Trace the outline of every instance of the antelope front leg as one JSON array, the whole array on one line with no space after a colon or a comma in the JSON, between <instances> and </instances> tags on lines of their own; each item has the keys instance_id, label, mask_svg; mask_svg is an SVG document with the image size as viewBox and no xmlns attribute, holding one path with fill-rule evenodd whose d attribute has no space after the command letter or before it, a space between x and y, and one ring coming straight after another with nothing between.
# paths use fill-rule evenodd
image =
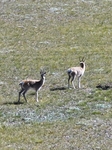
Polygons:
<instances>
[{"instance_id":1,"label":"antelope front leg","mask_svg":"<svg viewBox=\"0 0 112 150\"><path fill-rule=\"evenodd\" d=\"M36 100L38 103L38 91L36 91Z\"/></svg>"},{"instance_id":2,"label":"antelope front leg","mask_svg":"<svg viewBox=\"0 0 112 150\"><path fill-rule=\"evenodd\" d=\"M81 77L79 77L78 80L78 88L81 88L80 83Z\"/></svg>"}]
</instances>

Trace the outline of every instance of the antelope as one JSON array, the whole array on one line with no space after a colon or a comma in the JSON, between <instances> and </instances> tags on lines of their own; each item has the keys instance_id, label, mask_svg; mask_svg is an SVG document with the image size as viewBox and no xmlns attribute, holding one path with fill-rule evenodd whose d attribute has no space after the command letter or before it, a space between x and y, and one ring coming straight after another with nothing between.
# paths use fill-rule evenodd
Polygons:
<instances>
[{"instance_id":1,"label":"antelope","mask_svg":"<svg viewBox=\"0 0 112 150\"><path fill-rule=\"evenodd\" d=\"M81 60L79 57L80 65L79 67L72 67L67 70L68 76L68 89L69 87L69 82L71 78L71 83L72 83L74 90L75 88L74 82L73 82L76 77L78 78L78 88L81 88L80 83L81 78L84 74L85 70L85 65L84 56Z\"/></svg>"},{"instance_id":2,"label":"antelope","mask_svg":"<svg viewBox=\"0 0 112 150\"><path fill-rule=\"evenodd\" d=\"M41 89L45 82L45 76L46 72L40 71L41 78L39 79L41 80L34 80L30 79L24 80L18 84L21 86L21 90L19 91L19 95L18 102L20 102L20 97L22 93L23 95L23 96L26 102L27 102L27 100L25 96L26 92L30 89L32 88L33 89L36 91L36 100L38 103L38 91Z\"/></svg>"}]
</instances>

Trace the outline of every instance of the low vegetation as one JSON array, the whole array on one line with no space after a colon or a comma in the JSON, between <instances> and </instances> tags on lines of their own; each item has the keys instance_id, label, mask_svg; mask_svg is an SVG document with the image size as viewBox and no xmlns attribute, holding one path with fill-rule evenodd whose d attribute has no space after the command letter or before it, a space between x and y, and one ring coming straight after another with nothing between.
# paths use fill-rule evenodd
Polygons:
<instances>
[{"instance_id":1,"label":"low vegetation","mask_svg":"<svg viewBox=\"0 0 112 150\"><path fill-rule=\"evenodd\" d=\"M112 93L112 49L112 43L111 39L112 35L112 17L111 0L104 0L100 1L94 0L68 0L58 1L53 0L43 1L33 0L2 0L0 3L0 26L1 30L0 35L0 111L0 149L7 150L26 150L24 149L33 150L80 150L110 150L112 146ZM21 103L17 103L18 95L20 88L18 84L23 79L31 78L32 79L40 79L40 69L44 69L47 72L45 85L39 92L39 102L37 103L35 99L35 95L34 91L29 91L26 96L28 101L27 104L21 96ZM84 57L86 61L86 68L85 73L81 80L82 89L67 88L68 81L67 70L70 67L79 65L79 57ZM75 83L76 87L78 86L77 80Z\"/></svg>"}]
</instances>

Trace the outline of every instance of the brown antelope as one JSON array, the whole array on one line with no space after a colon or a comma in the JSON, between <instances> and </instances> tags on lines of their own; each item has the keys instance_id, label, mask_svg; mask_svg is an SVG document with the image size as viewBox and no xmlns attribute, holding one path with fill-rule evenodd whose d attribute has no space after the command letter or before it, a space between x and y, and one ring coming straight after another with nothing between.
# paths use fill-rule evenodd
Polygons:
<instances>
[{"instance_id":1,"label":"brown antelope","mask_svg":"<svg viewBox=\"0 0 112 150\"><path fill-rule=\"evenodd\" d=\"M26 102L27 102L27 100L25 96L26 92L31 88L35 90L36 92L36 100L38 103L38 91L41 89L45 82L45 76L46 72L40 71L41 79L39 80L34 80L30 79L24 80L18 84L21 86L21 91L20 89L19 95L18 102L20 102L20 97L22 93L23 95L23 96Z\"/></svg>"},{"instance_id":2,"label":"brown antelope","mask_svg":"<svg viewBox=\"0 0 112 150\"><path fill-rule=\"evenodd\" d=\"M78 88L81 88L80 83L81 78L84 74L85 70L85 63L84 58L80 59L79 57L80 65L79 67L72 67L67 70L68 76L68 89L69 87L69 82L71 78L71 83L72 83L74 90L75 88L75 86L73 81L77 76L78 78Z\"/></svg>"}]
</instances>

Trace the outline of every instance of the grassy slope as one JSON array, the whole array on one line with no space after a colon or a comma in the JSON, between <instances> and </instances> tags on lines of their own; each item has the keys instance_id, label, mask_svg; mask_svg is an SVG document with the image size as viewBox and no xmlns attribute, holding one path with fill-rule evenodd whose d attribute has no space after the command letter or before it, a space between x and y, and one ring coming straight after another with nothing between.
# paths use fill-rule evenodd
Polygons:
<instances>
[{"instance_id":1,"label":"grassy slope","mask_svg":"<svg viewBox=\"0 0 112 150\"><path fill-rule=\"evenodd\" d=\"M45 150L49 149L60 150L65 149L88 150L95 149L110 150L112 146L111 142L112 110L111 111L112 104L111 102L112 98L111 89L104 91L95 88L98 83L103 83L112 82L111 75L112 77L112 54L111 49L112 45L111 41L112 31L112 16L111 1L107 0L104 0L100 2L96 0L90 1L58 1L33 1L29 0L25 1L21 0L22 1L4 1L0 2L0 24L1 28L0 39L0 53L1 57L0 62L0 118L1 122L0 125L1 149L40 149ZM17 97L19 89L18 83L25 78L39 78L39 74L40 68L45 68L47 72L45 87L39 92L39 105L38 107L34 99L34 93L30 91L27 96L28 100L28 104L23 103L19 105L16 105ZM66 71L70 66L79 65L79 56L84 56L86 59L86 70L85 75L82 80L83 89L79 90L69 89L71 90L66 89L67 85L67 76Z\"/></svg>"}]
</instances>

